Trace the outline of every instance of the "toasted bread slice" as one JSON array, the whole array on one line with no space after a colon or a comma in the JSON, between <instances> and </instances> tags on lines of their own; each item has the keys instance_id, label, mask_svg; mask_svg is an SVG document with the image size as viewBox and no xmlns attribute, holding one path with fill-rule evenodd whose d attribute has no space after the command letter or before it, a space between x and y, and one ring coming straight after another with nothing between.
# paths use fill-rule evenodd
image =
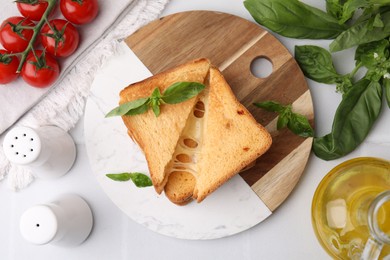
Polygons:
<instances>
[{"instance_id":1,"label":"toasted bread slice","mask_svg":"<svg viewBox=\"0 0 390 260\"><path fill-rule=\"evenodd\" d=\"M184 102L173 105L165 105L161 106L161 113L157 118L151 110L143 114L132 116L121 116L127 128L130 136L142 149L146 157L152 181L156 191L160 194L163 190L168 178L165 174L167 165L171 160L173 154L184 127L185 127L188 117L197 101L195 97ZM204 83L208 73L210 65L209 59L198 59L159 74L137 83L130 85L120 92L120 104L149 96L157 86L162 92L172 84L179 81L187 81Z\"/></svg>"},{"instance_id":2,"label":"toasted bread slice","mask_svg":"<svg viewBox=\"0 0 390 260\"><path fill-rule=\"evenodd\" d=\"M209 91L204 120L204 133L199 158L197 162L197 169L198 173L193 196L199 202L225 182L236 174L245 167L267 151L271 145L272 139L266 129L257 122L246 108L237 100L230 87L220 72L217 68L212 67L210 70Z\"/></svg>"},{"instance_id":3,"label":"toasted bread slice","mask_svg":"<svg viewBox=\"0 0 390 260\"><path fill-rule=\"evenodd\" d=\"M206 88L198 97L197 102L188 118L187 123L178 141L172 160L166 169L165 175L169 175L169 180L165 187L165 194L171 201L179 205L184 205L194 198L199 202L225 182L268 150L272 142L271 136L253 117L249 112L236 98L231 89L218 69L211 66L209 73L209 78L206 84Z\"/></svg>"}]
</instances>

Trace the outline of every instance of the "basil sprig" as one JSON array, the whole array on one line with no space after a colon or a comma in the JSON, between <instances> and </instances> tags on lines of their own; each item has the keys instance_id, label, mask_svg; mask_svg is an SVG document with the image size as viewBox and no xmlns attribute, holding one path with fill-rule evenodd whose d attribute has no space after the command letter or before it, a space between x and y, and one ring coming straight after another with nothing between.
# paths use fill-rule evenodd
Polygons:
<instances>
[{"instance_id":1,"label":"basil sprig","mask_svg":"<svg viewBox=\"0 0 390 260\"><path fill-rule=\"evenodd\" d=\"M273 101L266 101L258 103L254 103L254 105L260 108L266 109L268 111L275 112L279 113L279 117L277 123L277 129L279 130L286 127L292 131L293 133L302 137L313 137L314 132L307 118L300 114L292 112L292 106L290 105L284 106L277 102Z\"/></svg>"},{"instance_id":2,"label":"basil sprig","mask_svg":"<svg viewBox=\"0 0 390 260\"><path fill-rule=\"evenodd\" d=\"M205 87L205 85L197 82L177 82L169 86L161 95L160 89L157 87L155 88L150 97L142 98L133 101L127 102L115 108L108 113L105 117L120 116L124 115L129 116L140 114L147 112L150 107L153 111L157 118L160 114L160 108L161 104L176 104L185 101L194 97L200 93Z\"/></svg>"},{"instance_id":3,"label":"basil sprig","mask_svg":"<svg viewBox=\"0 0 390 260\"><path fill-rule=\"evenodd\" d=\"M146 175L145 174L136 172L132 173L129 173L125 172L127 173L110 174L106 174L107 177L115 181L118 181L123 182L131 180L136 186L137 187L146 187L151 186L153 185L151 179Z\"/></svg>"},{"instance_id":4,"label":"basil sprig","mask_svg":"<svg viewBox=\"0 0 390 260\"><path fill-rule=\"evenodd\" d=\"M333 67L331 55L328 51L322 48L314 46L296 46L296 58L306 76L316 81L329 84L336 83L339 91L343 94L343 98L336 111L334 118L331 132L323 137L315 137L313 144L313 151L319 157L325 160L331 160L339 158L347 154L352 151L362 143L366 137L379 116L382 105L382 97L384 92L390 108L389 84L390 56L390 43L388 39L383 39L378 41L362 44L356 49L355 56L356 65L352 72L343 76L337 73L335 68ZM353 78L355 74L361 67L365 67L367 71L363 78L354 83ZM343 83L340 79L349 78L347 87L340 87ZM319 52L327 59L319 59L315 54ZM328 80L321 80L325 78L325 74Z\"/></svg>"}]
</instances>

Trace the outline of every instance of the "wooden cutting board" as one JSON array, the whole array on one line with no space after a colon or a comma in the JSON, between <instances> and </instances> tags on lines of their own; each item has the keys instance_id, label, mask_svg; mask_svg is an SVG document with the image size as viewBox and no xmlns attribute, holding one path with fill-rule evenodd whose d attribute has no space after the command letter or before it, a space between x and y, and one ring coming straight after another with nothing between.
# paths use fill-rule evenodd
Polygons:
<instances>
[{"instance_id":1,"label":"wooden cutting board","mask_svg":"<svg viewBox=\"0 0 390 260\"><path fill-rule=\"evenodd\" d=\"M294 188L303 172L311 151L312 138L302 138L293 134L289 130L285 129L278 131L276 127L277 114L256 107L251 103L269 100L277 101L283 104L293 104L293 110L308 117L312 126L314 121L312 99L305 78L296 62L289 52L276 38L256 24L230 14L207 11L189 11L164 17L145 26L127 38L125 42L151 72L155 74L190 60L204 57L210 59L213 64L219 67L237 97L263 126L271 133L273 140L272 146L268 152L257 160L253 167L240 173L242 177L272 212L285 200ZM252 61L259 57L268 59L272 64L272 73L265 78L259 78L254 76L251 71Z\"/></svg>"}]
</instances>

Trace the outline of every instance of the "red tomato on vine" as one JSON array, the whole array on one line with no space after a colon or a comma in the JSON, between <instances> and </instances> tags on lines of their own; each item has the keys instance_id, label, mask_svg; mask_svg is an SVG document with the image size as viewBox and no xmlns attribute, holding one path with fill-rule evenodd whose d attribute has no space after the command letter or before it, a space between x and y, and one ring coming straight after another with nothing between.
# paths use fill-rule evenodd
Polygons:
<instances>
[{"instance_id":1,"label":"red tomato on vine","mask_svg":"<svg viewBox=\"0 0 390 260\"><path fill-rule=\"evenodd\" d=\"M88 23L92 21L97 15L99 10L98 1L96 0L60 0L60 8L63 15L66 19L75 24L79 25Z\"/></svg>"},{"instance_id":2,"label":"red tomato on vine","mask_svg":"<svg viewBox=\"0 0 390 260\"><path fill-rule=\"evenodd\" d=\"M24 81L30 85L35 87L42 88L47 87L54 83L59 76L60 72L60 68L58 62L53 57L41 50L38 50L34 53L30 53L25 62L21 71L21 75Z\"/></svg>"},{"instance_id":3,"label":"red tomato on vine","mask_svg":"<svg viewBox=\"0 0 390 260\"><path fill-rule=\"evenodd\" d=\"M47 52L54 56L59 57L65 57L69 56L74 53L77 48L79 44L79 34L76 28L69 22L65 20L59 19L55 19L44 25L41 31L41 42Z\"/></svg>"},{"instance_id":4,"label":"red tomato on vine","mask_svg":"<svg viewBox=\"0 0 390 260\"><path fill-rule=\"evenodd\" d=\"M16 72L19 65L19 61L17 57L13 56L8 56L6 55L10 53L9 52L5 50L0 50L0 84L6 84L11 82L16 79L19 76Z\"/></svg>"},{"instance_id":5,"label":"red tomato on vine","mask_svg":"<svg viewBox=\"0 0 390 260\"><path fill-rule=\"evenodd\" d=\"M4 48L12 52L20 52L24 51L27 47L33 35L33 30L29 27L34 27L35 25L30 19L22 17L10 17L3 22L0 28L0 42Z\"/></svg>"},{"instance_id":6,"label":"red tomato on vine","mask_svg":"<svg viewBox=\"0 0 390 260\"><path fill-rule=\"evenodd\" d=\"M42 17L48 6L48 4L46 1L38 0L18 0L17 3L17 7L20 13L25 17L30 19L34 21L40 21Z\"/></svg>"}]
</instances>

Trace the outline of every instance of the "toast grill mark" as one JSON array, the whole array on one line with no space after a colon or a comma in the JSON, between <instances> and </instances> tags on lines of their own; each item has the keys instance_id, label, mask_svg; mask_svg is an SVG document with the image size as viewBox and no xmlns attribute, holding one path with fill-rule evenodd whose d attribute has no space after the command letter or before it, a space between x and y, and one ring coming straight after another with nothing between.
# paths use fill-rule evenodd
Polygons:
<instances>
[{"instance_id":1,"label":"toast grill mark","mask_svg":"<svg viewBox=\"0 0 390 260\"><path fill-rule=\"evenodd\" d=\"M181 135L173 155L173 159L170 164L172 166L168 167L167 173L168 179L170 174L174 173L183 172L190 174L196 177L197 173L196 169L196 165L202 144L203 132L204 119L206 111L205 107L207 102L207 93L204 91L199 95L198 100L193 109L187 120L186 125Z\"/></svg>"}]
</instances>

